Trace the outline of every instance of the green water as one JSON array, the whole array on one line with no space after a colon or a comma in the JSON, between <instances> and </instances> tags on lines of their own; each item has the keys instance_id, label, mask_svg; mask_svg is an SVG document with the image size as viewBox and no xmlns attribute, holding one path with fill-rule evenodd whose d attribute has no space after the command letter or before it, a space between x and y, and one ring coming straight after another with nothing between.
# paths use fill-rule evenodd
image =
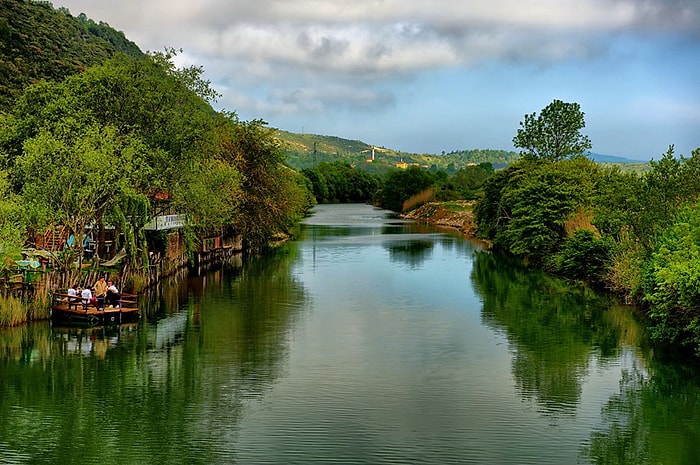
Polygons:
<instances>
[{"instance_id":1,"label":"green water","mask_svg":"<svg viewBox=\"0 0 700 465\"><path fill-rule=\"evenodd\" d=\"M300 239L263 258L164 284L157 294L143 299L144 317L140 324L110 328L59 328L45 322L0 331L0 464L667 464L700 464L700 376L692 366L658 360L629 309L592 292L522 268L494 256L457 235L391 219L383 212L364 205L320 206L302 227Z\"/></svg>"}]
</instances>

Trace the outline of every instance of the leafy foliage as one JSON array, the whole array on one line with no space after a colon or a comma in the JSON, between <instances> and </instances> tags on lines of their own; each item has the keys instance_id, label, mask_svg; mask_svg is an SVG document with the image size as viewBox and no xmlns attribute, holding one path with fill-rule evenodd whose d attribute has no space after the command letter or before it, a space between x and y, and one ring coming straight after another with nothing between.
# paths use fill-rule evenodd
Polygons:
<instances>
[{"instance_id":1,"label":"leafy foliage","mask_svg":"<svg viewBox=\"0 0 700 465\"><path fill-rule=\"evenodd\" d=\"M284 153L272 130L261 120L242 122L234 119L230 130L222 134L219 148L221 157L234 165L241 174L241 185L243 192L238 208L235 223L231 226L242 234L249 248L263 248L277 233L287 231L304 213L309 206L311 201L306 192L307 184L299 179L300 175L283 165Z\"/></svg>"},{"instance_id":2,"label":"leafy foliage","mask_svg":"<svg viewBox=\"0 0 700 465\"><path fill-rule=\"evenodd\" d=\"M114 30L106 23L96 23L83 15L74 18L66 9L54 10L50 3L21 0L3 0L0 4L0 111L8 111L12 106L14 99L20 95L24 88L42 79L57 81L82 71L87 68L102 63L119 52L137 58L141 58L145 56L134 43L126 39L123 33Z\"/></svg>"},{"instance_id":3,"label":"leafy foliage","mask_svg":"<svg viewBox=\"0 0 700 465\"><path fill-rule=\"evenodd\" d=\"M119 136L114 128L91 125L80 129L79 133L74 132L70 135L51 133L44 129L36 136L26 140L23 154L17 161L16 173L23 187L22 194L25 202L44 213L42 224L35 225L57 224L66 225L75 237L81 237L87 226L112 208L121 196L135 195L134 186L138 186L138 180L134 178L145 157L145 146L137 139ZM76 241L78 256L82 255L82 241Z\"/></svg>"},{"instance_id":4,"label":"leafy foliage","mask_svg":"<svg viewBox=\"0 0 700 465\"><path fill-rule=\"evenodd\" d=\"M514 147L523 149L522 153L528 156L553 161L559 161L571 156L582 155L591 148L591 143L588 137L579 133L585 126L584 115L578 103L569 103L556 99L538 114L534 113L525 116L513 140Z\"/></svg>"},{"instance_id":5,"label":"leafy foliage","mask_svg":"<svg viewBox=\"0 0 700 465\"><path fill-rule=\"evenodd\" d=\"M381 205L385 208L398 212L402 211L404 202L413 196L431 187L435 180L435 175L423 169L414 166L404 170L396 170L388 174L380 191L379 198Z\"/></svg>"},{"instance_id":6,"label":"leafy foliage","mask_svg":"<svg viewBox=\"0 0 700 465\"><path fill-rule=\"evenodd\" d=\"M357 202L370 202L375 196L380 183L378 177L362 170L356 169L346 162L339 161L331 163L322 162L314 168L305 169L301 172L311 181L316 199L319 203L330 202L350 203Z\"/></svg>"},{"instance_id":7,"label":"leafy foliage","mask_svg":"<svg viewBox=\"0 0 700 465\"><path fill-rule=\"evenodd\" d=\"M661 235L650 258L646 263L643 283L644 299L649 305L653 334L659 340L669 343L680 343L691 348L700 356L700 205L682 207L675 219L673 225Z\"/></svg>"},{"instance_id":8,"label":"leafy foliage","mask_svg":"<svg viewBox=\"0 0 700 465\"><path fill-rule=\"evenodd\" d=\"M553 262L553 270L564 276L579 279L599 282L605 274L610 262L611 243L599 237L593 231L586 229L577 229L573 235L565 239L560 250L555 256Z\"/></svg>"},{"instance_id":9,"label":"leafy foliage","mask_svg":"<svg viewBox=\"0 0 700 465\"><path fill-rule=\"evenodd\" d=\"M494 172L493 165L488 162L484 162L477 165L473 165L467 166L461 169L453 176L449 180L446 187L457 192L460 198L470 200L475 198L478 190L484 183Z\"/></svg>"},{"instance_id":10,"label":"leafy foliage","mask_svg":"<svg viewBox=\"0 0 700 465\"><path fill-rule=\"evenodd\" d=\"M488 179L484 187L484 195L475 208L475 217L480 230L494 240L495 245L515 255L531 258L540 263L544 263L546 258L559 250L566 236L565 222L579 207L591 204L594 188L594 180L597 176L597 166L585 157L577 157L556 163L535 160L518 163Z\"/></svg>"},{"instance_id":11,"label":"leafy foliage","mask_svg":"<svg viewBox=\"0 0 700 465\"><path fill-rule=\"evenodd\" d=\"M24 222L25 216L18 198L12 193L6 172L0 171L0 257L7 256L18 258L20 248L23 242ZM5 262L0 260L0 270L5 269Z\"/></svg>"}]
</instances>

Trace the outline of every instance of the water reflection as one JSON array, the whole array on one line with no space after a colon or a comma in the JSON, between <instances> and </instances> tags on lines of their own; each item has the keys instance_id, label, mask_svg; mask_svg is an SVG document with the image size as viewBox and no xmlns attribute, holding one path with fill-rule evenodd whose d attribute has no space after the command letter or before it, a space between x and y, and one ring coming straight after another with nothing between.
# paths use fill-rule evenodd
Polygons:
<instances>
[{"instance_id":1,"label":"water reflection","mask_svg":"<svg viewBox=\"0 0 700 465\"><path fill-rule=\"evenodd\" d=\"M543 414L560 415L572 415L576 413L581 399L583 383L589 375L591 363L604 364L616 360L626 344L638 344L642 331L633 320L630 313L608 298L596 294L585 287L576 287L540 272L525 269L512 260L489 253L476 253L472 277L475 289L483 298L482 318L486 324L505 333L512 347L512 370L518 390L525 399L535 399Z\"/></svg>"},{"instance_id":2,"label":"water reflection","mask_svg":"<svg viewBox=\"0 0 700 465\"><path fill-rule=\"evenodd\" d=\"M331 218L347 215L336 229L324 214L312 218L304 225L302 239L240 266L215 268L183 279L162 283L157 292L143 297L144 318L139 324L113 328L58 328L44 322L0 331L0 463L34 463L131 464L328 463L629 464L692 464L700 454L700 381L694 368L658 359L646 345L646 336L627 309L586 289L523 268L455 236L423 226L400 222L373 208L323 206Z\"/></svg>"},{"instance_id":3,"label":"water reflection","mask_svg":"<svg viewBox=\"0 0 700 465\"><path fill-rule=\"evenodd\" d=\"M688 465L697 464L700 456L700 369L696 366L660 363L655 360L648 371L638 367L633 367L623 373L619 393L612 396L602 409L603 425L592 433L590 443L582 451L596 464L616 465L677 464Z\"/></svg>"},{"instance_id":4,"label":"water reflection","mask_svg":"<svg viewBox=\"0 0 700 465\"><path fill-rule=\"evenodd\" d=\"M53 327L47 322L0 330L0 463L78 463L97 464L172 463L203 464L235 462L235 449L221 448L221 440L232 441L247 400L261 396L281 373L286 355L288 331L304 301L304 292L288 270L295 253L291 249L279 259L260 258L242 270L220 269L175 285L162 287L160 294L148 297L147 316L138 324L107 328ZM273 279L259 279L262 274Z\"/></svg>"}]
</instances>

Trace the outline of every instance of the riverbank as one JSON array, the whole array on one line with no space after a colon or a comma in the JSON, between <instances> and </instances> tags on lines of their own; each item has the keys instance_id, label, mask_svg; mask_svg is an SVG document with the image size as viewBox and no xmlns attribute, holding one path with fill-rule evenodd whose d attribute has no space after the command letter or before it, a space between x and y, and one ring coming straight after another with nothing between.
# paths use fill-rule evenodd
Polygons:
<instances>
[{"instance_id":1,"label":"riverbank","mask_svg":"<svg viewBox=\"0 0 700 465\"><path fill-rule=\"evenodd\" d=\"M455 229L469 239L477 239L476 235L477 229L473 211L476 201L450 201L448 202L431 202L423 205L415 209L400 215L401 218L424 222L437 226Z\"/></svg>"}]
</instances>

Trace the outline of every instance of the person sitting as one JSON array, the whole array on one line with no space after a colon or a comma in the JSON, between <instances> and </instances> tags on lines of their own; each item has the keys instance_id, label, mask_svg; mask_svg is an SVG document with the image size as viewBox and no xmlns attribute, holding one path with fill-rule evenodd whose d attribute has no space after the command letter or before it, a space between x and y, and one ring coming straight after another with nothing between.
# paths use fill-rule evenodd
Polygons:
<instances>
[{"instance_id":1,"label":"person sitting","mask_svg":"<svg viewBox=\"0 0 700 465\"><path fill-rule=\"evenodd\" d=\"M96 304L96 299L93 297L91 289L88 286L81 291L81 297L82 303L86 311L87 311L88 305L93 304L97 305Z\"/></svg>"},{"instance_id":2,"label":"person sitting","mask_svg":"<svg viewBox=\"0 0 700 465\"><path fill-rule=\"evenodd\" d=\"M67 296L65 299L68 303L69 307L73 304L75 304L78 300L78 285L74 285L73 287L68 288L67 292Z\"/></svg>"},{"instance_id":3,"label":"person sitting","mask_svg":"<svg viewBox=\"0 0 700 465\"><path fill-rule=\"evenodd\" d=\"M106 300L110 307L115 307L119 305L120 295L118 289L111 280L107 282Z\"/></svg>"}]
</instances>

